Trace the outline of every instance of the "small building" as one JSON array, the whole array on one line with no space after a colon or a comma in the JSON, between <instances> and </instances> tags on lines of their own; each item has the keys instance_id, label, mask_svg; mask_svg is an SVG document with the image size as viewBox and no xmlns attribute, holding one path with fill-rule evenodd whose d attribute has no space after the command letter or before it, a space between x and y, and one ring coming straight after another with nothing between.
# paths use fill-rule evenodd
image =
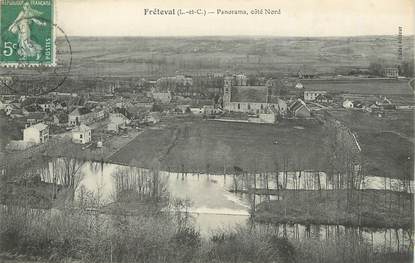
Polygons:
<instances>
[{"instance_id":1,"label":"small building","mask_svg":"<svg viewBox=\"0 0 415 263\"><path fill-rule=\"evenodd\" d=\"M94 114L88 109L84 107L80 107L73 110L73 111L69 113L68 118L68 125L73 126L81 124L87 124L93 121L94 119Z\"/></svg>"},{"instance_id":2,"label":"small building","mask_svg":"<svg viewBox=\"0 0 415 263\"><path fill-rule=\"evenodd\" d=\"M45 111L49 112L54 110L54 108L55 104L53 103L51 99L47 98L37 98L36 100L36 104L44 111Z\"/></svg>"},{"instance_id":3,"label":"small building","mask_svg":"<svg viewBox=\"0 0 415 263\"><path fill-rule=\"evenodd\" d=\"M44 113L43 109L39 106L35 104L31 104L31 105L26 106L22 108L23 114L26 116L30 115L32 113L38 112L42 112Z\"/></svg>"},{"instance_id":4,"label":"small building","mask_svg":"<svg viewBox=\"0 0 415 263\"><path fill-rule=\"evenodd\" d=\"M170 92L152 92L152 96L154 100L159 101L162 103L170 103L172 98L172 97Z\"/></svg>"},{"instance_id":5,"label":"small building","mask_svg":"<svg viewBox=\"0 0 415 263\"><path fill-rule=\"evenodd\" d=\"M53 115L53 124L60 126L62 126L66 124L67 124L68 120L68 115L63 112L59 112L61 113L57 113Z\"/></svg>"},{"instance_id":6,"label":"small building","mask_svg":"<svg viewBox=\"0 0 415 263\"><path fill-rule=\"evenodd\" d=\"M327 94L319 94L315 99L316 102L323 103L332 103L334 101L333 97Z\"/></svg>"},{"instance_id":7,"label":"small building","mask_svg":"<svg viewBox=\"0 0 415 263\"><path fill-rule=\"evenodd\" d=\"M345 100L342 105L343 105L344 108L353 108L354 106L353 102L349 100Z\"/></svg>"},{"instance_id":8,"label":"small building","mask_svg":"<svg viewBox=\"0 0 415 263\"><path fill-rule=\"evenodd\" d=\"M304 100L307 101L314 101L317 97L317 96L328 93L325 91L321 91L313 90L315 91L308 90L306 91L304 91Z\"/></svg>"},{"instance_id":9,"label":"small building","mask_svg":"<svg viewBox=\"0 0 415 263\"><path fill-rule=\"evenodd\" d=\"M381 99L376 101L376 103L375 101L376 105L380 106L387 105L391 105L392 103L392 101L385 96L386 97L381 98Z\"/></svg>"},{"instance_id":10,"label":"small building","mask_svg":"<svg viewBox=\"0 0 415 263\"><path fill-rule=\"evenodd\" d=\"M258 117L262 123L274 123L276 122L276 118L275 113L271 112L272 113L260 113L258 116Z\"/></svg>"},{"instance_id":11,"label":"small building","mask_svg":"<svg viewBox=\"0 0 415 263\"><path fill-rule=\"evenodd\" d=\"M91 133L92 129L89 126L82 124L72 129L72 140L74 143L85 144L91 142L91 138L92 138Z\"/></svg>"},{"instance_id":12,"label":"small building","mask_svg":"<svg viewBox=\"0 0 415 263\"><path fill-rule=\"evenodd\" d=\"M21 108L22 108L20 103L13 102L8 104L7 104L4 109L5 110L5 114L9 116L11 115L12 111L14 111L19 110L22 114L23 116L23 112Z\"/></svg>"},{"instance_id":13,"label":"small building","mask_svg":"<svg viewBox=\"0 0 415 263\"><path fill-rule=\"evenodd\" d=\"M45 143L49 138L49 126L43 123L39 123L34 125L33 125L24 129L23 134L23 141L27 142L31 142L36 144Z\"/></svg>"},{"instance_id":14,"label":"small building","mask_svg":"<svg viewBox=\"0 0 415 263\"><path fill-rule=\"evenodd\" d=\"M160 117L160 113L156 112L150 112L146 117L146 122L149 123L155 124L159 122L160 122L161 118Z\"/></svg>"},{"instance_id":15,"label":"small building","mask_svg":"<svg viewBox=\"0 0 415 263\"><path fill-rule=\"evenodd\" d=\"M125 128L127 124L131 124L131 120L125 116L125 115L120 112L116 112L114 113L110 113L109 118L109 122L107 128L108 131L111 131L118 132L120 128Z\"/></svg>"},{"instance_id":16,"label":"small building","mask_svg":"<svg viewBox=\"0 0 415 263\"><path fill-rule=\"evenodd\" d=\"M33 125L44 121L47 117L46 113L44 112L32 112L26 115L26 127L32 126Z\"/></svg>"},{"instance_id":17,"label":"small building","mask_svg":"<svg viewBox=\"0 0 415 263\"><path fill-rule=\"evenodd\" d=\"M395 67L387 67L389 68L385 68L383 74L384 72L384 76L388 78L398 78L399 74L399 69Z\"/></svg>"},{"instance_id":18,"label":"small building","mask_svg":"<svg viewBox=\"0 0 415 263\"><path fill-rule=\"evenodd\" d=\"M295 102L290 105L290 111L293 116L300 118L307 118L311 116L311 111L304 101L300 99L297 99Z\"/></svg>"},{"instance_id":19,"label":"small building","mask_svg":"<svg viewBox=\"0 0 415 263\"><path fill-rule=\"evenodd\" d=\"M296 89L303 89L304 87L302 83L298 82L295 86Z\"/></svg>"}]
</instances>

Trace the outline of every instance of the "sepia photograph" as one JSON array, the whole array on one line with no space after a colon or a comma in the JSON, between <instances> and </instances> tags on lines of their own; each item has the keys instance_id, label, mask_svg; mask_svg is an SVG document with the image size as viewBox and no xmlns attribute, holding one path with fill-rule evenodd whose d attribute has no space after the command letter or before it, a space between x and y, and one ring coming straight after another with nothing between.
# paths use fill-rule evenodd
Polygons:
<instances>
[{"instance_id":1,"label":"sepia photograph","mask_svg":"<svg viewBox=\"0 0 415 263\"><path fill-rule=\"evenodd\" d=\"M414 68L415 30L415 2L411 0L257 0L214 0L206 2L189 0L0 0L0 263L351 263L414 263L414 214L415 72Z\"/></svg>"}]
</instances>

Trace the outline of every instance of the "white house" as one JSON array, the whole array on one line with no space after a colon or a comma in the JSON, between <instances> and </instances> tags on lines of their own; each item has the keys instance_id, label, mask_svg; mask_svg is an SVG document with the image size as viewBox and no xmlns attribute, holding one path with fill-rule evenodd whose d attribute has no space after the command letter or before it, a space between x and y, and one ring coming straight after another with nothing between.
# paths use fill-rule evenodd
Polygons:
<instances>
[{"instance_id":1,"label":"white house","mask_svg":"<svg viewBox=\"0 0 415 263\"><path fill-rule=\"evenodd\" d=\"M23 136L23 141L28 142L32 142L38 144L48 141L49 137L49 129L48 125L41 123L39 123L24 129Z\"/></svg>"},{"instance_id":2,"label":"white house","mask_svg":"<svg viewBox=\"0 0 415 263\"><path fill-rule=\"evenodd\" d=\"M349 100L345 100L343 103L343 107L346 108L353 108L354 107L353 102Z\"/></svg>"},{"instance_id":3,"label":"white house","mask_svg":"<svg viewBox=\"0 0 415 263\"><path fill-rule=\"evenodd\" d=\"M82 124L79 126L78 126L72 130L72 141L75 143L85 144L90 142L91 140L91 128L86 125Z\"/></svg>"},{"instance_id":4,"label":"white house","mask_svg":"<svg viewBox=\"0 0 415 263\"><path fill-rule=\"evenodd\" d=\"M295 86L296 89L303 89L304 87L302 83L298 82Z\"/></svg>"},{"instance_id":5,"label":"white house","mask_svg":"<svg viewBox=\"0 0 415 263\"><path fill-rule=\"evenodd\" d=\"M110 121L108 124L107 130L112 131L118 132L119 128L125 127L125 126L131 122L126 116L121 113L110 113L109 117L109 121Z\"/></svg>"}]
</instances>

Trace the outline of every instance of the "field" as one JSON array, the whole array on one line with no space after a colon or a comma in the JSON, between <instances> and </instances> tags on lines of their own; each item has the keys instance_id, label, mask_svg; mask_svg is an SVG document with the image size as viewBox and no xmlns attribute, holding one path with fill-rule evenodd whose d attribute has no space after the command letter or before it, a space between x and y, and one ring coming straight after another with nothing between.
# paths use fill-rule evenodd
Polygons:
<instances>
[{"instance_id":1,"label":"field","mask_svg":"<svg viewBox=\"0 0 415 263\"><path fill-rule=\"evenodd\" d=\"M295 121L289 120L283 121L276 125L243 123L228 123L216 121L203 121L199 119L190 119L164 123L164 127L149 129L111 156L108 161L127 165L133 163L139 166L151 167L156 160L160 160L162 169L189 172L232 173L235 165L247 171L274 171L277 164L282 170L286 157L286 169L291 170L325 170L327 166L327 156L325 131L321 125L313 121L299 120ZM371 114L354 111L333 111L331 115L340 120L357 133L369 175L396 178L413 178L413 125L411 112L403 112L397 113L387 119L378 119Z\"/></svg>"},{"instance_id":2,"label":"field","mask_svg":"<svg viewBox=\"0 0 415 263\"><path fill-rule=\"evenodd\" d=\"M413 91L409 85L408 80L384 79L361 79L357 80L305 80L301 82L306 90L324 90L328 92L335 93L355 94L376 95L385 95L389 97L391 95L396 95L413 96Z\"/></svg>"},{"instance_id":3,"label":"field","mask_svg":"<svg viewBox=\"0 0 415 263\"><path fill-rule=\"evenodd\" d=\"M389 62L394 61L396 57L397 44L395 36L364 36L360 37L333 37L329 38L293 37L207 37L178 38L168 37L163 38L149 37L69 37L72 53L72 67L70 75L77 77L112 77L137 77L174 75L177 71L186 73L219 72L231 71L236 72L256 73L260 72L269 73L296 73L300 70L316 73L333 73L336 68L349 67L367 67L371 62L382 60ZM413 47L414 41L413 36L403 38L403 55L405 60L412 58L414 53ZM0 68L0 75L16 72L12 69ZM58 46L65 42L61 38L58 42ZM62 88L69 88L67 82Z\"/></svg>"},{"instance_id":4,"label":"field","mask_svg":"<svg viewBox=\"0 0 415 263\"><path fill-rule=\"evenodd\" d=\"M387 112L383 118L378 118L371 114L359 111L337 110L339 111L329 111L334 117L342 122L353 131L357 133L359 141L361 145L363 154L368 165L368 173L372 175L396 178L413 178L414 170L413 164L414 156L414 113L410 111Z\"/></svg>"},{"instance_id":5,"label":"field","mask_svg":"<svg viewBox=\"0 0 415 263\"><path fill-rule=\"evenodd\" d=\"M248 171L273 171L277 162L282 170L283 155L287 157L287 169L316 169L324 167L324 151L322 134L323 128L314 121L297 121L293 122L285 121L277 125L241 123L227 123L216 121L189 120L170 125L162 129L146 131L114 155L109 158L110 162L129 164L134 159L138 165L147 166L156 158L160 158L164 169L195 171L215 173L233 172L233 167L237 166Z\"/></svg>"}]
</instances>

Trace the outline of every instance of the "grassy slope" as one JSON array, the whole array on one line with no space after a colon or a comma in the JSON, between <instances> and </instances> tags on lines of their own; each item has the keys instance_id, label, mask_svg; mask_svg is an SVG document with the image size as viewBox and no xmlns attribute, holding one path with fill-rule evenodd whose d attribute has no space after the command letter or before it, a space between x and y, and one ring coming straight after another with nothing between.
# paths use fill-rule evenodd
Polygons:
<instances>
[{"instance_id":1,"label":"grassy slope","mask_svg":"<svg viewBox=\"0 0 415 263\"><path fill-rule=\"evenodd\" d=\"M414 170L413 164L414 152L414 141L413 112L407 111L391 112L387 112L385 118L378 118L371 114L358 111L330 111L334 117L342 122L353 131L357 133L359 142L361 143L363 153L368 163L368 171L371 175L395 177L396 178L413 178Z\"/></svg>"},{"instance_id":2,"label":"grassy slope","mask_svg":"<svg viewBox=\"0 0 415 263\"><path fill-rule=\"evenodd\" d=\"M350 208L348 211L346 202L347 198L346 191L342 190L322 191L321 195L316 191L301 191L297 192L286 190L288 191L282 191L283 201L273 201L259 205L256 216L256 220L266 222L284 223L323 224L357 225L373 227L411 228L413 225L413 211L410 207L409 194L402 194L399 198L397 193L387 192L387 197L385 202L385 191L369 190L361 191L362 196L360 209L355 201L350 203ZM405 209L402 209L403 200L405 200ZM361 218L359 223L359 210ZM356 197L358 192L354 192Z\"/></svg>"}]
</instances>

